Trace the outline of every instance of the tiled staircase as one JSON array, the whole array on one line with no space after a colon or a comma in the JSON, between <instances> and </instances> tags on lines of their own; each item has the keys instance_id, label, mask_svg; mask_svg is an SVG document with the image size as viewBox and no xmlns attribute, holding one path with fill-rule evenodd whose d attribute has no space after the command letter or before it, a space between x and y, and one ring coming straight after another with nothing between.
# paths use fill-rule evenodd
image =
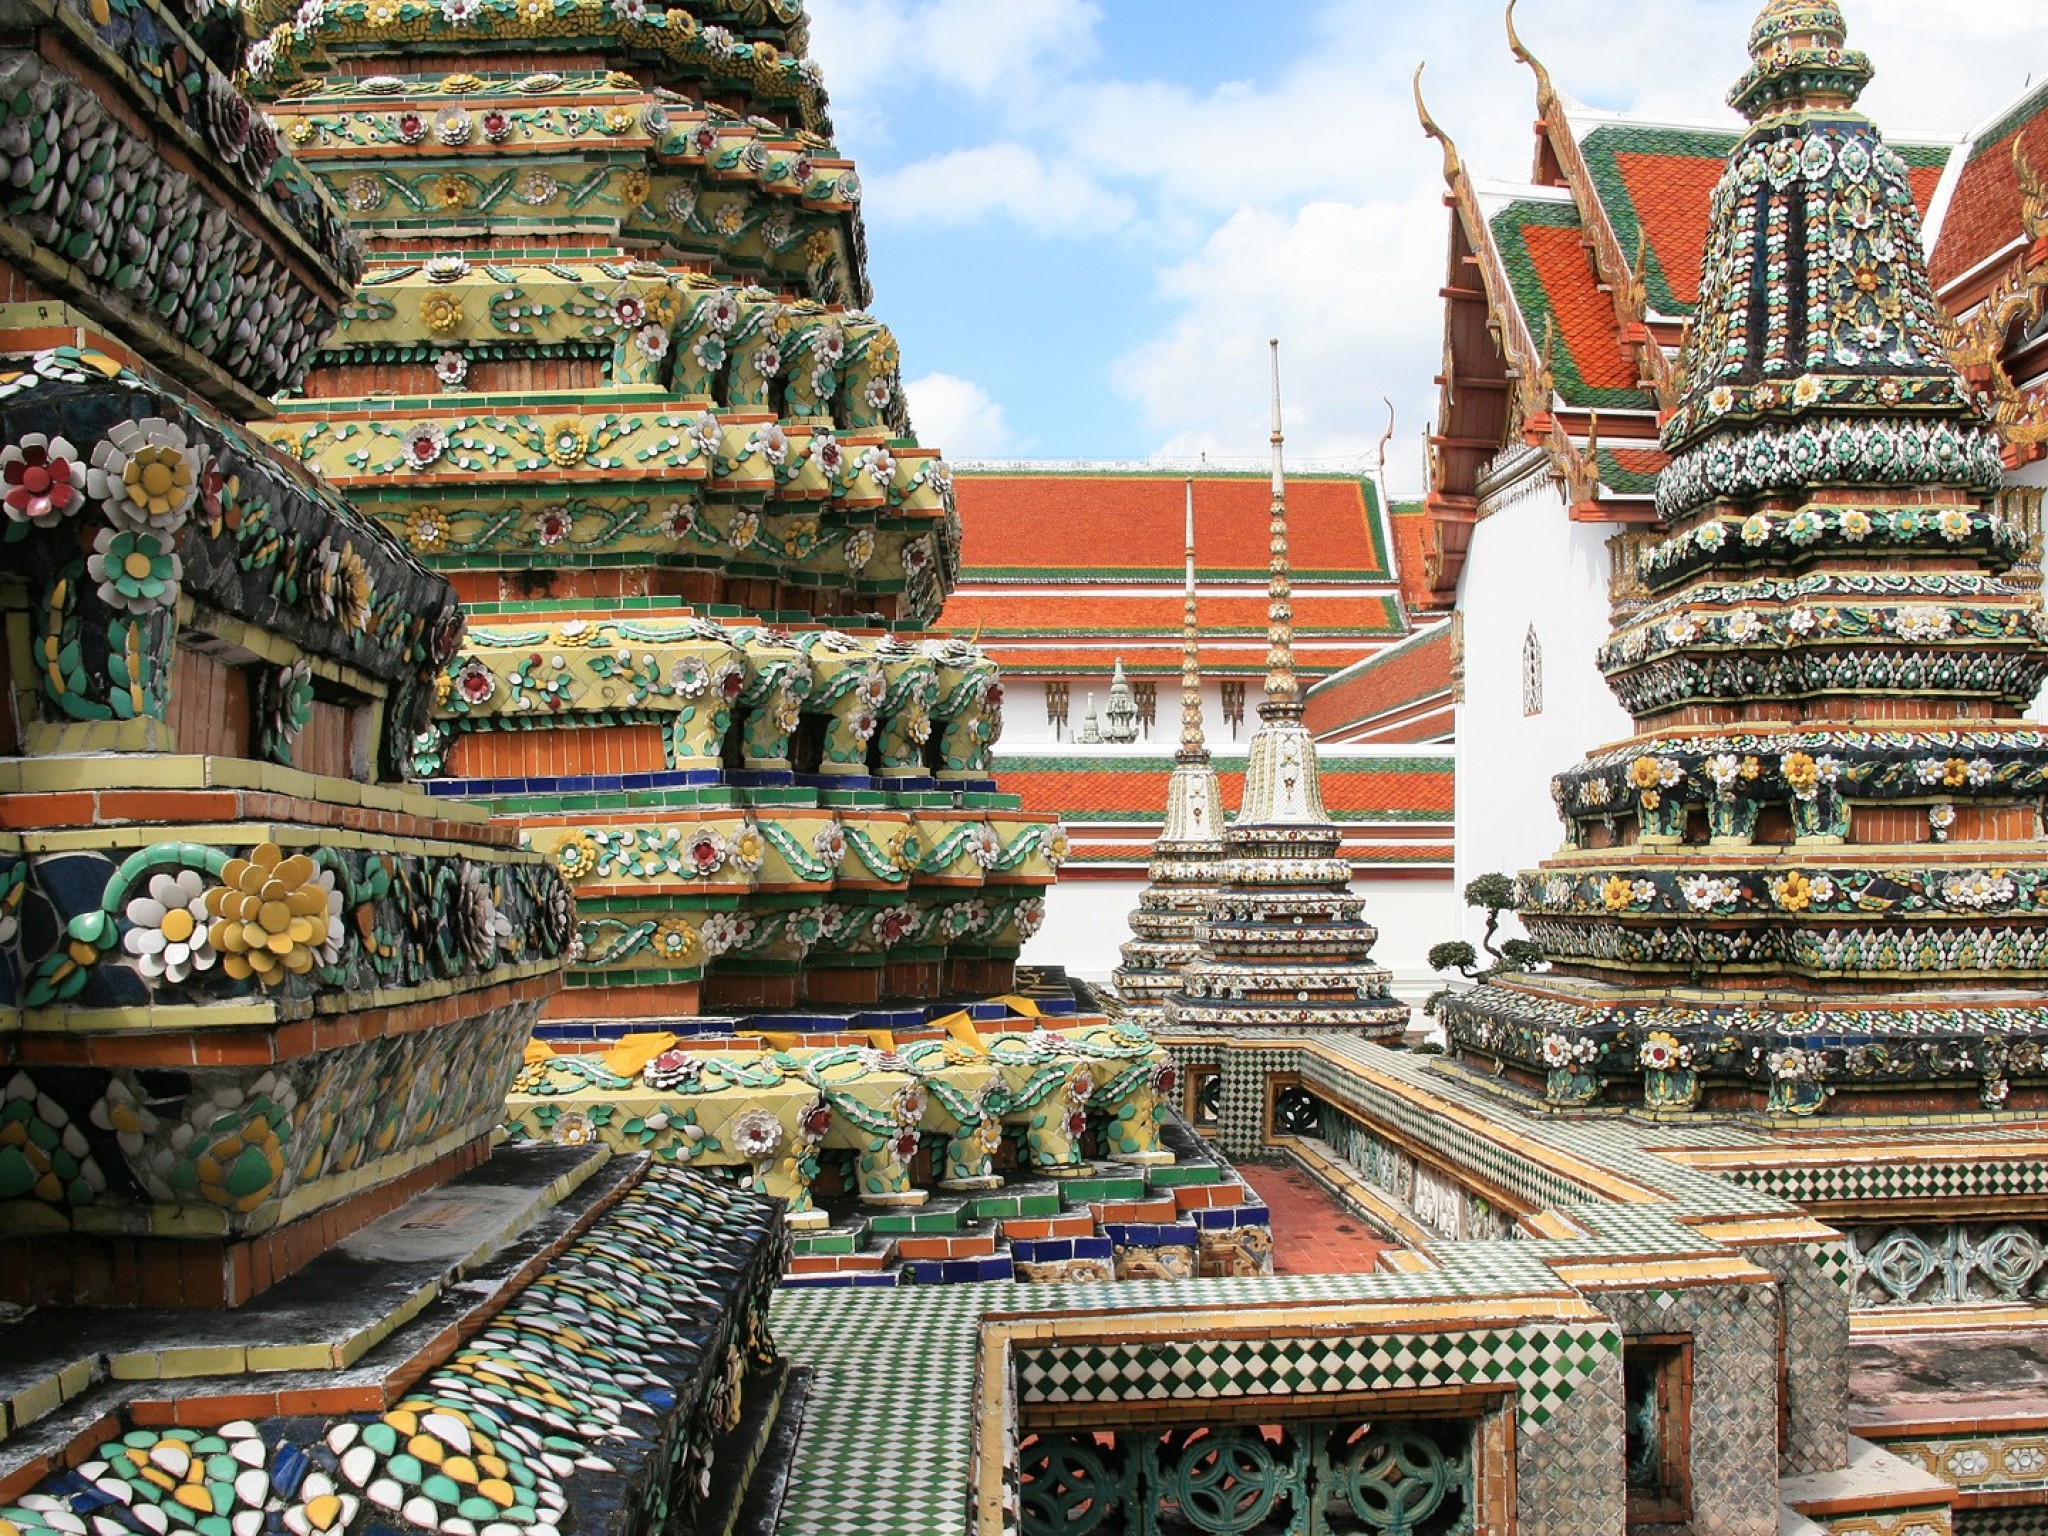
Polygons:
<instances>
[{"instance_id":1,"label":"tiled staircase","mask_svg":"<svg viewBox=\"0 0 2048 1536\"><path fill-rule=\"evenodd\" d=\"M1040 1283L1263 1272L1270 1264L1269 1214L1248 1185L1188 1136L1174 1138L1182 1160L1144 1170L1103 1162L1082 1178L1017 1180L998 1192L970 1194L935 1192L929 1204L914 1211L870 1213L855 1207L835 1211L830 1229L795 1235L794 1260L782 1284L791 1287L855 1287L995 1281Z\"/></svg>"}]
</instances>

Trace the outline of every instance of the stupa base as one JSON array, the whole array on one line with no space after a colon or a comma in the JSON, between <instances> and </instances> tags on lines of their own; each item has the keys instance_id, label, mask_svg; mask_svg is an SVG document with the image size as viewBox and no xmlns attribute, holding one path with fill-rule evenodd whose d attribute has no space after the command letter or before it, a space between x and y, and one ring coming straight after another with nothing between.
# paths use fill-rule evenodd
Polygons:
<instances>
[{"instance_id":1,"label":"stupa base","mask_svg":"<svg viewBox=\"0 0 2048 1536\"><path fill-rule=\"evenodd\" d=\"M1819 997L1787 991L1773 996L1622 987L1575 978L1542 976L1493 982L1446 1000L1439 1011L1452 1051L1560 1107L1613 1105L1667 1112L1751 1113L1768 1116L1865 1115L2042 1111L2048 1099L2048 999L2012 989L1960 994L1901 993Z\"/></svg>"}]
</instances>

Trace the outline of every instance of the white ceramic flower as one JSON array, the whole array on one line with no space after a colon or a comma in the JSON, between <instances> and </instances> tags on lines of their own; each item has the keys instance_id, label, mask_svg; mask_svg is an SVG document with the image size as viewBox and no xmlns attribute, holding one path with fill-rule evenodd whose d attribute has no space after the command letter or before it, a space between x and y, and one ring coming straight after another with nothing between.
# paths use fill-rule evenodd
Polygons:
<instances>
[{"instance_id":1,"label":"white ceramic flower","mask_svg":"<svg viewBox=\"0 0 2048 1536\"><path fill-rule=\"evenodd\" d=\"M124 911L131 928L123 937L123 947L136 958L137 968L147 979L182 983L195 972L211 969L217 958L209 940L209 920L204 901L206 882L196 871L184 870L177 873L158 873L151 878L146 894L131 898Z\"/></svg>"},{"instance_id":2,"label":"white ceramic flower","mask_svg":"<svg viewBox=\"0 0 2048 1536\"><path fill-rule=\"evenodd\" d=\"M766 1109L756 1108L743 1113L733 1124L732 1139L735 1150L751 1161L759 1161L771 1157L783 1142L783 1130L776 1116Z\"/></svg>"}]
</instances>

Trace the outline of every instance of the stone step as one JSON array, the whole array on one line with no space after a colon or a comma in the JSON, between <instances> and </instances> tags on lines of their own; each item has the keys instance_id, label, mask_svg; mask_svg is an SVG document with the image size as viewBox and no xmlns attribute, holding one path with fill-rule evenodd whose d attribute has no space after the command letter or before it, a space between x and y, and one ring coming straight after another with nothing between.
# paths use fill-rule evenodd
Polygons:
<instances>
[{"instance_id":1,"label":"stone step","mask_svg":"<svg viewBox=\"0 0 2048 1536\"><path fill-rule=\"evenodd\" d=\"M1097 1233L1097 1226L1092 1212L1080 1211L1049 1217L1023 1218L1003 1221L1000 1225L1003 1237L1010 1242L1093 1236Z\"/></svg>"},{"instance_id":2,"label":"stone step","mask_svg":"<svg viewBox=\"0 0 2048 1536\"><path fill-rule=\"evenodd\" d=\"M1089 1209L1096 1222L1106 1228L1111 1224L1128 1225L1166 1225L1178 1221L1181 1207L1170 1197L1148 1200L1106 1200L1093 1203Z\"/></svg>"},{"instance_id":3,"label":"stone step","mask_svg":"<svg viewBox=\"0 0 2048 1536\"><path fill-rule=\"evenodd\" d=\"M1245 1203L1246 1186L1235 1182L1173 1186L1170 1191L1176 1207L1182 1212L1238 1206Z\"/></svg>"},{"instance_id":4,"label":"stone step","mask_svg":"<svg viewBox=\"0 0 2048 1536\"><path fill-rule=\"evenodd\" d=\"M835 1227L820 1231L794 1233L792 1238L793 1252L799 1256L816 1254L853 1253L864 1247L869 1235L865 1222L845 1227Z\"/></svg>"},{"instance_id":5,"label":"stone step","mask_svg":"<svg viewBox=\"0 0 2048 1536\"><path fill-rule=\"evenodd\" d=\"M1231 1183L1220 1166L1212 1163L1188 1163L1156 1166L1146 1171L1146 1181L1151 1188L1159 1189Z\"/></svg>"},{"instance_id":6,"label":"stone step","mask_svg":"<svg viewBox=\"0 0 2048 1536\"><path fill-rule=\"evenodd\" d=\"M947 1284L1013 1280L1015 1276L1013 1259L1007 1254L968 1258L912 1261L905 1264L899 1272L904 1284Z\"/></svg>"},{"instance_id":7,"label":"stone step","mask_svg":"<svg viewBox=\"0 0 2048 1536\"><path fill-rule=\"evenodd\" d=\"M882 1271L890 1266L895 1257L892 1244L879 1249L849 1252L800 1255L792 1259L788 1274L795 1276Z\"/></svg>"},{"instance_id":8,"label":"stone step","mask_svg":"<svg viewBox=\"0 0 2048 1536\"><path fill-rule=\"evenodd\" d=\"M1057 1216L1064 1208L1060 1195L1055 1191L1002 1193L970 1199L965 1205L976 1220L1004 1220L1012 1218Z\"/></svg>"},{"instance_id":9,"label":"stone step","mask_svg":"<svg viewBox=\"0 0 2048 1536\"><path fill-rule=\"evenodd\" d=\"M877 1214L868 1219L868 1231L876 1237L915 1234L953 1233L965 1230L973 1224L965 1209L958 1206L942 1206L911 1211L900 1211Z\"/></svg>"},{"instance_id":10,"label":"stone step","mask_svg":"<svg viewBox=\"0 0 2048 1536\"><path fill-rule=\"evenodd\" d=\"M1116 1177L1085 1177L1068 1180L1059 1185L1059 1192L1066 1206L1072 1208L1109 1200L1141 1200L1147 1197L1148 1188L1144 1177L1135 1175Z\"/></svg>"},{"instance_id":11,"label":"stone step","mask_svg":"<svg viewBox=\"0 0 2048 1536\"><path fill-rule=\"evenodd\" d=\"M916 1260L939 1260L986 1257L996 1254L997 1239L994 1233L912 1236L897 1239L895 1247L899 1258L906 1262Z\"/></svg>"}]
</instances>

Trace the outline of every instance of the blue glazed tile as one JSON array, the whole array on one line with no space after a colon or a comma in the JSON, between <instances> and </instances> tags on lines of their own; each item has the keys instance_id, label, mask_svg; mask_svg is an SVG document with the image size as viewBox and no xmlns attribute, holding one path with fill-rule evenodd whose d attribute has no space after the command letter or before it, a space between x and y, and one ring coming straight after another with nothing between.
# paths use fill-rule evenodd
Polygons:
<instances>
[{"instance_id":1,"label":"blue glazed tile","mask_svg":"<svg viewBox=\"0 0 2048 1536\"><path fill-rule=\"evenodd\" d=\"M1012 1257L1019 1262L1037 1263L1062 1261L1076 1257L1074 1239L1048 1239L1014 1240L1010 1245Z\"/></svg>"},{"instance_id":2,"label":"blue glazed tile","mask_svg":"<svg viewBox=\"0 0 2048 1536\"><path fill-rule=\"evenodd\" d=\"M1086 1258L1111 1259L1114 1252L1114 1241L1106 1236L1089 1236L1072 1239L1073 1251L1072 1256L1077 1259Z\"/></svg>"}]
</instances>

